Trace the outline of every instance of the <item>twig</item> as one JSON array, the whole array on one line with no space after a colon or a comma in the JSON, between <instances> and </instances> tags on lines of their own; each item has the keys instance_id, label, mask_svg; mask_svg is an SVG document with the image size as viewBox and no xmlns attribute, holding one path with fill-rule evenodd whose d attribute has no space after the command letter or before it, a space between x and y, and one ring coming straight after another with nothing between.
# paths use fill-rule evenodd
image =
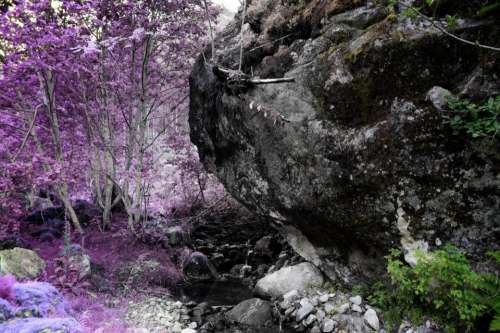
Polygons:
<instances>
[{"instance_id":1,"label":"twig","mask_svg":"<svg viewBox=\"0 0 500 333\"><path fill-rule=\"evenodd\" d=\"M214 73L218 77L222 79L239 83L245 84L251 84L255 85L260 84L271 84L289 82L294 82L295 78L291 77L262 79L252 77L244 73L239 70L237 71L229 69L222 68L214 65L213 69Z\"/></svg>"},{"instance_id":2,"label":"twig","mask_svg":"<svg viewBox=\"0 0 500 333\"><path fill-rule=\"evenodd\" d=\"M251 49L248 51L249 53L255 51L268 45L273 44L276 42L280 41L289 37L296 34L297 33L292 33L287 35L286 35L277 39L273 40L269 42L264 43Z\"/></svg>"},{"instance_id":3,"label":"twig","mask_svg":"<svg viewBox=\"0 0 500 333\"><path fill-rule=\"evenodd\" d=\"M295 80L295 78L291 77L289 78L279 78L261 79L257 79L253 78L246 81L252 84L270 84L288 82L294 82Z\"/></svg>"},{"instance_id":4,"label":"twig","mask_svg":"<svg viewBox=\"0 0 500 333\"><path fill-rule=\"evenodd\" d=\"M469 40L467 40L449 32L438 24L437 24L435 20L419 12L418 10L411 6L408 6L404 4L400 3L400 5L404 8L409 9L413 12L418 16L422 18L431 23L431 25L446 35L463 43L481 48L490 50L498 52L500 52L500 48L487 45L481 44L478 42L473 42Z\"/></svg>"},{"instance_id":5,"label":"twig","mask_svg":"<svg viewBox=\"0 0 500 333\"><path fill-rule=\"evenodd\" d=\"M20 154L24 148L31 133L33 129L35 122L38 110L39 109L35 109L34 112L33 117L30 123L27 131L25 137L24 137L20 147L13 158L13 162L15 162Z\"/></svg>"}]
</instances>

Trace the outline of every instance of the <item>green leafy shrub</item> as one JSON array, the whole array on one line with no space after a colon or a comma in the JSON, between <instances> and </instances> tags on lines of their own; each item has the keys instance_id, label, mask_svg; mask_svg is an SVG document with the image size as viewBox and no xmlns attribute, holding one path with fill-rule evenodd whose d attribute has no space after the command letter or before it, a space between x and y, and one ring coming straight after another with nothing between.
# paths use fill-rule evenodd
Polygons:
<instances>
[{"instance_id":1,"label":"green leafy shrub","mask_svg":"<svg viewBox=\"0 0 500 333\"><path fill-rule=\"evenodd\" d=\"M474 272L463 254L456 248L452 246L447 246L432 253L419 253L417 264L414 268L408 266L400 260L401 254L398 250L393 250L387 258L388 264L387 269L390 280L390 286L385 286L380 283L374 286L372 294L369 298L370 302L384 309L386 323L390 326L397 324L405 317L416 323L421 322L425 317L430 318L446 328L446 332L470 331L474 328L478 320L486 315L492 314L491 310L498 299L497 295L500 284L496 276L492 274L483 274Z\"/></svg>"},{"instance_id":2,"label":"green leafy shrub","mask_svg":"<svg viewBox=\"0 0 500 333\"><path fill-rule=\"evenodd\" d=\"M470 101L453 97L448 100L448 106L452 112L445 117L445 122L451 126L454 135L458 135L464 133L464 132L474 138L483 137L498 137L500 133L500 96L489 98L485 103L478 105Z\"/></svg>"}]
</instances>

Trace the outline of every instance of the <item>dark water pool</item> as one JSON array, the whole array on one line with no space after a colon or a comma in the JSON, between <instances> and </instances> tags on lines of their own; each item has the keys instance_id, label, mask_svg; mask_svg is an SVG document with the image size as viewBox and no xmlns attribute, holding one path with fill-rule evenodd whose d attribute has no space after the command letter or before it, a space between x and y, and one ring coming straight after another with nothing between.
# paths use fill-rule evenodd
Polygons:
<instances>
[{"instance_id":1,"label":"dark water pool","mask_svg":"<svg viewBox=\"0 0 500 333\"><path fill-rule=\"evenodd\" d=\"M237 280L233 281L211 281L203 282L185 283L178 285L174 295L184 302L193 301L197 303L206 302L211 306L235 305L242 301L253 297L252 291L248 286Z\"/></svg>"}]
</instances>

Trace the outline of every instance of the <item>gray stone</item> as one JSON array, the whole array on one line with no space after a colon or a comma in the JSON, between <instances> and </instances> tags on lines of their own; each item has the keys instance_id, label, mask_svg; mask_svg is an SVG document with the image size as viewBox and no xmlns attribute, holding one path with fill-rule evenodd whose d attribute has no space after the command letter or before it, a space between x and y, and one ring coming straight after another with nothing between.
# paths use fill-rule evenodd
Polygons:
<instances>
[{"instance_id":1,"label":"gray stone","mask_svg":"<svg viewBox=\"0 0 500 333\"><path fill-rule=\"evenodd\" d=\"M321 310L317 310L316 315L316 316L318 320L319 321L323 321L323 320L326 316L325 312L324 311L320 309Z\"/></svg>"},{"instance_id":2,"label":"gray stone","mask_svg":"<svg viewBox=\"0 0 500 333\"><path fill-rule=\"evenodd\" d=\"M447 107L449 98L453 96L451 92L448 90L438 86L435 86L427 92L426 99L432 103L436 109L440 110L441 111L445 109Z\"/></svg>"},{"instance_id":3,"label":"gray stone","mask_svg":"<svg viewBox=\"0 0 500 333\"><path fill-rule=\"evenodd\" d=\"M192 252L183 264L183 270L184 274L188 279L197 280L208 280L215 279L219 276L214 266L204 254L200 252Z\"/></svg>"},{"instance_id":4,"label":"gray stone","mask_svg":"<svg viewBox=\"0 0 500 333\"><path fill-rule=\"evenodd\" d=\"M359 306L360 305L362 304L362 300L361 296L357 295L357 296L350 297L349 300L352 303Z\"/></svg>"},{"instance_id":5,"label":"gray stone","mask_svg":"<svg viewBox=\"0 0 500 333\"><path fill-rule=\"evenodd\" d=\"M190 328L186 328L182 330L181 333L196 333L198 332L194 329Z\"/></svg>"},{"instance_id":6,"label":"gray stone","mask_svg":"<svg viewBox=\"0 0 500 333\"><path fill-rule=\"evenodd\" d=\"M333 332L336 326L336 322L331 319L326 319L322 324L322 332L328 333Z\"/></svg>"},{"instance_id":7,"label":"gray stone","mask_svg":"<svg viewBox=\"0 0 500 333\"><path fill-rule=\"evenodd\" d=\"M358 304L353 304L351 308L352 310L352 311L360 313L364 312L363 311L361 307L362 306L356 305Z\"/></svg>"},{"instance_id":8,"label":"gray stone","mask_svg":"<svg viewBox=\"0 0 500 333\"><path fill-rule=\"evenodd\" d=\"M255 292L259 295L265 297L279 297L293 290L301 291L305 291L314 286L321 286L324 281L322 274L316 267L309 263L302 263L297 265L285 267L264 277L258 281L255 288Z\"/></svg>"},{"instance_id":9,"label":"gray stone","mask_svg":"<svg viewBox=\"0 0 500 333\"><path fill-rule=\"evenodd\" d=\"M321 331L319 327L320 326L314 326L310 329L309 333L321 333Z\"/></svg>"},{"instance_id":10,"label":"gray stone","mask_svg":"<svg viewBox=\"0 0 500 333\"><path fill-rule=\"evenodd\" d=\"M350 305L349 303L345 303L345 304L340 305L336 310L337 313L342 314L346 312L350 309Z\"/></svg>"},{"instance_id":11,"label":"gray stone","mask_svg":"<svg viewBox=\"0 0 500 333\"><path fill-rule=\"evenodd\" d=\"M269 302L257 298L253 298L242 302L237 305L226 314L226 317L230 320L242 324L252 326L263 326L267 322L272 319L271 314L271 306Z\"/></svg>"},{"instance_id":12,"label":"gray stone","mask_svg":"<svg viewBox=\"0 0 500 333\"><path fill-rule=\"evenodd\" d=\"M378 331L380 327L380 325L378 317L376 313L373 309L368 309L365 313L363 317L364 319L372 329Z\"/></svg>"},{"instance_id":13,"label":"gray stone","mask_svg":"<svg viewBox=\"0 0 500 333\"><path fill-rule=\"evenodd\" d=\"M320 296L319 299L320 302L324 303L328 302L329 299L329 295L328 294L324 294Z\"/></svg>"},{"instance_id":14,"label":"gray stone","mask_svg":"<svg viewBox=\"0 0 500 333\"><path fill-rule=\"evenodd\" d=\"M303 322L306 326L311 326L317 319L317 318L314 314L310 314Z\"/></svg>"},{"instance_id":15,"label":"gray stone","mask_svg":"<svg viewBox=\"0 0 500 333\"><path fill-rule=\"evenodd\" d=\"M300 307L297 311L295 320L298 322L302 321L307 316L314 311L314 307L310 302L304 301L306 302L301 302L301 306Z\"/></svg>"},{"instance_id":16,"label":"gray stone","mask_svg":"<svg viewBox=\"0 0 500 333\"><path fill-rule=\"evenodd\" d=\"M334 312L336 308L334 304L332 303L327 303L324 305L324 309L327 314L330 314Z\"/></svg>"}]
</instances>

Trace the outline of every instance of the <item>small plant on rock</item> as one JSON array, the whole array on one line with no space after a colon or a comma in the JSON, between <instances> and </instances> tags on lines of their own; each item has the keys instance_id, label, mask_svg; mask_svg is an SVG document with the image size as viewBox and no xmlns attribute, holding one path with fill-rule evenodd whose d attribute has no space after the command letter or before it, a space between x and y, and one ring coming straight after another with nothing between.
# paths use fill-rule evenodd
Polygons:
<instances>
[{"instance_id":1,"label":"small plant on rock","mask_svg":"<svg viewBox=\"0 0 500 333\"><path fill-rule=\"evenodd\" d=\"M467 100L453 97L448 100L448 106L451 111L450 115L446 115L446 123L448 123L452 129L454 135L465 133L473 138L488 137L498 137L500 133L500 96L491 97L485 102L479 105Z\"/></svg>"}]
</instances>

